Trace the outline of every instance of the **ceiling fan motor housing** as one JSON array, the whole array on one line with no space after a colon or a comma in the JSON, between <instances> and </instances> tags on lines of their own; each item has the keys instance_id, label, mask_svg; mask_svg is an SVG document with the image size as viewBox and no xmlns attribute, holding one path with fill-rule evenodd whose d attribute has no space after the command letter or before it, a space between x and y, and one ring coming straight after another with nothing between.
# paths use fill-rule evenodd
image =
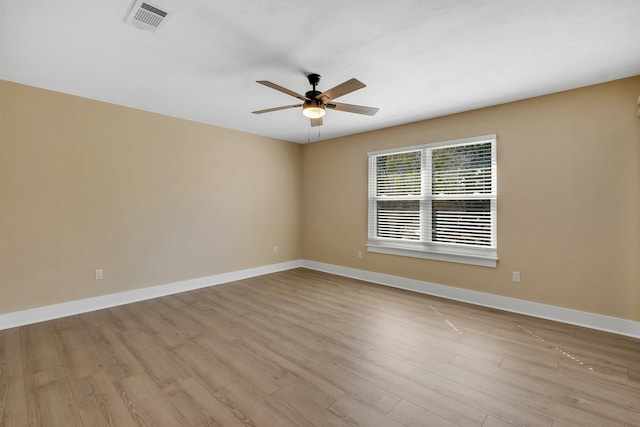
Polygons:
<instances>
[{"instance_id":1,"label":"ceiling fan motor housing","mask_svg":"<svg viewBox=\"0 0 640 427\"><path fill-rule=\"evenodd\" d=\"M305 94L306 97L312 100L315 99L319 99L318 96L321 95L322 92L314 90L310 91L307 91Z\"/></svg>"},{"instance_id":2,"label":"ceiling fan motor housing","mask_svg":"<svg viewBox=\"0 0 640 427\"><path fill-rule=\"evenodd\" d=\"M315 91L315 87L319 82L321 77L320 75L315 73L312 73L307 76L308 78L309 83L313 86Z\"/></svg>"}]
</instances>

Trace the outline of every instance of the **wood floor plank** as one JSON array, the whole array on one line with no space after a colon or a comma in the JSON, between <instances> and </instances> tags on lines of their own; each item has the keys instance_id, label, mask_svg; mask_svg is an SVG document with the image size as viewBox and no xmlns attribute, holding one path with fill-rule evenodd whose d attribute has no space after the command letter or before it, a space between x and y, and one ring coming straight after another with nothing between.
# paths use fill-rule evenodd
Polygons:
<instances>
[{"instance_id":1,"label":"wood floor plank","mask_svg":"<svg viewBox=\"0 0 640 427\"><path fill-rule=\"evenodd\" d=\"M23 362L24 368L32 372L37 372L50 369L59 366L62 364L51 323L49 321L37 324L29 325L19 328L21 340Z\"/></svg>"},{"instance_id":2,"label":"wood floor plank","mask_svg":"<svg viewBox=\"0 0 640 427\"><path fill-rule=\"evenodd\" d=\"M65 323L53 323L53 327L54 335L59 343L67 350L76 350L86 348L97 342L97 338L87 328L81 321L82 317L78 316L70 316Z\"/></svg>"},{"instance_id":3,"label":"wood floor plank","mask_svg":"<svg viewBox=\"0 0 640 427\"><path fill-rule=\"evenodd\" d=\"M610 382L596 378L584 368L580 371L565 372L552 370L546 370L537 365L519 360L505 358L500 368L521 374L515 378L535 378L555 384L557 388L567 393L575 393L588 399L597 399L608 405L617 406L637 413L640 419L640 390L636 390L614 382Z\"/></svg>"},{"instance_id":4,"label":"wood floor plank","mask_svg":"<svg viewBox=\"0 0 640 427\"><path fill-rule=\"evenodd\" d=\"M21 427L28 424L27 406L25 404L25 384L20 349L20 340L19 331L16 327L5 331L0 331L0 426L11 427Z\"/></svg>"},{"instance_id":5,"label":"wood floor plank","mask_svg":"<svg viewBox=\"0 0 640 427\"><path fill-rule=\"evenodd\" d=\"M231 405L228 401L220 400L197 380L193 378L188 378L179 382L181 390L192 403L198 406L197 412L201 412L208 415L210 419L209 423L204 425L211 426L247 427L248 426L255 427L255 425L249 417L241 412L238 408Z\"/></svg>"},{"instance_id":6,"label":"wood floor plank","mask_svg":"<svg viewBox=\"0 0 640 427\"><path fill-rule=\"evenodd\" d=\"M29 374L25 382L27 395L32 397L28 403L29 419L29 424L46 427L67 427L80 426L81 422L75 405L74 400L62 367L57 367L46 370L42 370Z\"/></svg>"},{"instance_id":7,"label":"wood floor plank","mask_svg":"<svg viewBox=\"0 0 640 427\"><path fill-rule=\"evenodd\" d=\"M551 425L552 418L535 411L526 404L528 398L533 399L537 398L544 400L546 396L536 396L524 390L514 388L504 392L505 384L497 381L491 382L480 376L471 374L467 371L458 369L449 364L439 363L430 359L418 359L413 357L406 362L396 361L381 354L369 353L367 359L400 375L411 378L421 384L440 387L440 392L455 399L468 404L500 419L517 424L544 426ZM478 359L486 366L493 366L489 361Z\"/></svg>"},{"instance_id":8,"label":"wood floor plank","mask_svg":"<svg viewBox=\"0 0 640 427\"><path fill-rule=\"evenodd\" d=\"M124 344L144 368L145 372L162 388L179 380L190 376L190 372L170 353L164 350L158 341L151 336L139 330L132 329L119 334Z\"/></svg>"},{"instance_id":9,"label":"wood floor plank","mask_svg":"<svg viewBox=\"0 0 640 427\"><path fill-rule=\"evenodd\" d=\"M194 376L212 392L227 385L237 381L237 377L231 372L230 368L206 350L192 342L186 342L186 343L172 350L181 364L190 370Z\"/></svg>"},{"instance_id":10,"label":"wood floor plank","mask_svg":"<svg viewBox=\"0 0 640 427\"><path fill-rule=\"evenodd\" d=\"M319 405L311 399L299 393L289 385L282 388L266 397L265 401L285 415L290 419L295 421L298 426L303 427L353 427L358 425L352 422L344 416L338 415L330 410Z\"/></svg>"},{"instance_id":11,"label":"wood floor plank","mask_svg":"<svg viewBox=\"0 0 640 427\"><path fill-rule=\"evenodd\" d=\"M505 422L490 415L488 415L483 425L483 427L511 427L514 425L513 424ZM552 425L555 426L555 424Z\"/></svg>"},{"instance_id":12,"label":"wood floor plank","mask_svg":"<svg viewBox=\"0 0 640 427\"><path fill-rule=\"evenodd\" d=\"M189 338L193 338L202 335L205 331L205 326L193 320L180 309L176 309L160 301L152 301L148 303L150 309L170 325L167 329L174 330L183 335Z\"/></svg>"},{"instance_id":13,"label":"wood floor plank","mask_svg":"<svg viewBox=\"0 0 640 427\"><path fill-rule=\"evenodd\" d=\"M199 300L197 303L190 306L181 307L181 312L200 324L210 334L212 333L218 335L223 339L230 342L240 337L250 338L265 345L272 341L279 339L279 337L260 325L247 322L245 318L231 311L223 314L211 304Z\"/></svg>"},{"instance_id":14,"label":"wood floor plank","mask_svg":"<svg viewBox=\"0 0 640 427\"><path fill-rule=\"evenodd\" d=\"M286 355L265 347L258 343L242 339L237 341L245 350L251 352L256 355L260 355L261 360L269 361L274 364L276 364L284 375L283 380L289 385L314 400L323 407L327 407L343 396L346 392L339 387L333 382L313 371L308 368L308 363L302 364L297 363L287 358Z\"/></svg>"},{"instance_id":15,"label":"wood floor plank","mask_svg":"<svg viewBox=\"0 0 640 427\"><path fill-rule=\"evenodd\" d=\"M70 385L75 404L74 405L80 418L82 426L100 426L119 427L136 426L136 422L129 414L125 405L109 377L104 373L98 373L94 375L72 381Z\"/></svg>"},{"instance_id":16,"label":"wood floor plank","mask_svg":"<svg viewBox=\"0 0 640 427\"><path fill-rule=\"evenodd\" d=\"M122 319L122 323L126 325L125 330L140 330L148 334L156 334L168 330L175 330L174 326L151 308L157 304L154 299L150 301L144 301L120 307L116 312L119 314L119 319Z\"/></svg>"},{"instance_id":17,"label":"wood floor plank","mask_svg":"<svg viewBox=\"0 0 640 427\"><path fill-rule=\"evenodd\" d=\"M189 426L191 425L188 421L172 403L168 396L159 388L157 383L149 376L145 374L137 374L137 375L125 378L116 382L115 386L131 417L137 425L159 427Z\"/></svg>"},{"instance_id":18,"label":"wood floor plank","mask_svg":"<svg viewBox=\"0 0 640 427\"><path fill-rule=\"evenodd\" d=\"M479 359L492 363L497 366L502 362L503 356L502 352L498 352L471 345L468 339L459 335L454 330L443 332L435 332L430 328L431 336L423 337L420 343L424 346L432 346L440 350L447 351L454 354L466 354ZM423 328L423 326L412 324L406 327L419 328Z\"/></svg>"},{"instance_id":19,"label":"wood floor plank","mask_svg":"<svg viewBox=\"0 0 640 427\"><path fill-rule=\"evenodd\" d=\"M361 329L357 330L349 327L345 329L346 326L350 326L343 322L339 322L335 320L335 316L328 315L327 312L335 312L335 310L327 310L323 307L320 311L314 308L319 305L320 301L316 298L312 299L306 298L302 295L290 292L286 290L278 293L278 297L287 308L298 307L297 311L298 317L294 318L290 317L291 309L287 310L287 314L284 315L280 314L286 321L302 324L307 328L315 332L321 332L326 334L330 334L332 338L341 337L343 338L333 342L339 346L348 346L354 342L360 341L364 338L368 339L368 342L378 346L382 344L386 344L387 348L395 353L401 349L402 343L385 343L385 339L379 336L368 338L366 330ZM410 354L410 350L406 349L404 355ZM338 314L340 315L348 313L344 311ZM279 281L279 286L284 286ZM349 332L345 337L345 331ZM338 300L334 295L333 299ZM300 317L300 313L305 314ZM350 332L349 329L354 331Z\"/></svg>"},{"instance_id":20,"label":"wood floor plank","mask_svg":"<svg viewBox=\"0 0 640 427\"><path fill-rule=\"evenodd\" d=\"M247 313L250 309L244 301L242 296L238 299L232 299L228 297L233 295L233 287L226 287L226 292L221 292L219 288L214 291L208 291L208 289L200 292L200 301L192 305L197 307L201 303L206 304L207 308L211 309L216 312L224 316L231 314L241 316Z\"/></svg>"},{"instance_id":21,"label":"wood floor plank","mask_svg":"<svg viewBox=\"0 0 640 427\"><path fill-rule=\"evenodd\" d=\"M263 313L250 312L242 316L255 324L262 324L269 328L270 332L279 335L280 339L296 343L299 346L313 352L330 352L337 355L342 355L349 356L362 354L362 350L338 345L332 340L328 340L325 335L320 335L302 326L286 321L279 317Z\"/></svg>"},{"instance_id":22,"label":"wood floor plank","mask_svg":"<svg viewBox=\"0 0 640 427\"><path fill-rule=\"evenodd\" d=\"M558 372L573 371L583 372L586 366L593 376L608 381L618 383L624 385L628 384L629 380L628 369L626 368L606 363L600 363L575 353L564 352L568 355L559 360L558 367ZM582 361L585 365L582 365L575 360Z\"/></svg>"},{"instance_id":23,"label":"wood floor plank","mask_svg":"<svg viewBox=\"0 0 640 427\"><path fill-rule=\"evenodd\" d=\"M406 400L403 399L387 414L392 418L404 425L408 427L453 427L458 425L441 417L425 409ZM482 427L487 427L486 419Z\"/></svg>"},{"instance_id":24,"label":"wood floor plank","mask_svg":"<svg viewBox=\"0 0 640 427\"><path fill-rule=\"evenodd\" d=\"M238 419L247 419L246 426L265 426L298 427L301 425L300 420L296 419L295 421L289 418L284 414L268 403L249 386L241 381L239 381L226 386L215 393L215 398L236 414Z\"/></svg>"},{"instance_id":25,"label":"wood floor plank","mask_svg":"<svg viewBox=\"0 0 640 427\"><path fill-rule=\"evenodd\" d=\"M628 370L628 375L630 383L635 383L636 387L640 388L640 368L634 368Z\"/></svg>"},{"instance_id":26,"label":"wood floor plank","mask_svg":"<svg viewBox=\"0 0 640 427\"><path fill-rule=\"evenodd\" d=\"M553 343L545 341L541 341L520 329L518 325L511 324L507 327L497 327L493 330L490 338L486 338L487 345L500 346L501 352L503 356L536 364L546 368L557 370L560 359L563 357L555 348ZM476 345L478 340L475 340L468 345Z\"/></svg>"},{"instance_id":27,"label":"wood floor plank","mask_svg":"<svg viewBox=\"0 0 640 427\"><path fill-rule=\"evenodd\" d=\"M0 427L15 426L242 426L246 427L297 426L467 426L502 427L508 425L539 426L640 426L640 340L471 305L301 268L27 326L0 332Z\"/></svg>"},{"instance_id":28,"label":"wood floor plank","mask_svg":"<svg viewBox=\"0 0 640 427\"><path fill-rule=\"evenodd\" d=\"M142 317L145 323L141 323L139 318L135 316L136 311L135 308L137 303L128 305L115 307L106 310L102 310L101 314L104 318L106 324L110 326L114 331L119 332L126 331L132 329L148 329L148 325L153 325L154 321L161 321L161 319L157 319Z\"/></svg>"},{"instance_id":29,"label":"wood floor plank","mask_svg":"<svg viewBox=\"0 0 640 427\"><path fill-rule=\"evenodd\" d=\"M55 341L58 355L64 368L66 375L69 379L76 379L86 377L94 374L100 371L102 367L93 347L93 344L97 342L97 338L88 334L85 329L78 325L74 317L67 322L64 323L64 327L53 328L53 337Z\"/></svg>"},{"instance_id":30,"label":"wood floor plank","mask_svg":"<svg viewBox=\"0 0 640 427\"><path fill-rule=\"evenodd\" d=\"M114 381L120 379L140 373L144 372L144 369L138 360L129 350L121 339L111 328L106 321L103 326L92 328L98 342L91 347L94 351L102 368Z\"/></svg>"},{"instance_id":31,"label":"wood floor plank","mask_svg":"<svg viewBox=\"0 0 640 427\"><path fill-rule=\"evenodd\" d=\"M182 309L182 312L191 319L199 324L207 330L206 336L214 336L218 339L225 342L233 342L237 337L233 329L227 323L227 317L221 314L216 310L212 308L209 304L205 305L200 302L192 306L187 306Z\"/></svg>"},{"instance_id":32,"label":"wood floor plank","mask_svg":"<svg viewBox=\"0 0 640 427\"><path fill-rule=\"evenodd\" d=\"M77 349L69 351L65 349L60 351L61 356L66 374L69 379L76 379L81 378L95 374L102 370L99 360L92 347L86 347L88 348Z\"/></svg>"},{"instance_id":33,"label":"wood floor plank","mask_svg":"<svg viewBox=\"0 0 640 427\"><path fill-rule=\"evenodd\" d=\"M195 399L183 388L182 383L187 381L182 379L180 382L174 383L166 386L163 390L173 405L182 416L188 421L188 425L193 426L209 426L218 424L216 420L209 414L207 410L201 407L196 399Z\"/></svg>"},{"instance_id":34,"label":"wood floor plank","mask_svg":"<svg viewBox=\"0 0 640 427\"><path fill-rule=\"evenodd\" d=\"M354 423L359 426L382 427L404 427L400 423L348 394L347 394L333 404L329 408L334 415L341 417L346 420Z\"/></svg>"},{"instance_id":35,"label":"wood floor plank","mask_svg":"<svg viewBox=\"0 0 640 427\"><path fill-rule=\"evenodd\" d=\"M368 404L375 409L386 414L400 401L399 397L386 389L371 382L360 376L356 375L324 358L319 355L313 355L305 361L305 367L324 377L327 381L331 381L334 385L360 400Z\"/></svg>"},{"instance_id":36,"label":"wood floor plank","mask_svg":"<svg viewBox=\"0 0 640 427\"><path fill-rule=\"evenodd\" d=\"M248 384L252 389L263 397L272 393L280 388L284 385L283 372L275 366L265 364L255 357L250 356L243 352L233 345L224 343L213 339L209 337L199 337L195 342L207 352L211 354L232 372L234 376Z\"/></svg>"},{"instance_id":37,"label":"wood floor plank","mask_svg":"<svg viewBox=\"0 0 640 427\"><path fill-rule=\"evenodd\" d=\"M559 388L557 383L510 374L506 376L503 370L484 364L479 364L474 360L461 356L457 356L452 363L475 375L467 375L467 379L471 377L487 378L493 383L502 385L501 387L493 389L491 393L499 397L517 399L521 401L526 401L528 406L537 411L547 410L554 418L567 421L580 420L585 423L592 422L602 425L624 425L625 421L637 420L638 416L614 405L607 405L606 411L603 412L602 403L585 397L576 397L575 391ZM547 402L534 398L538 396L545 396L549 398Z\"/></svg>"},{"instance_id":38,"label":"wood floor plank","mask_svg":"<svg viewBox=\"0 0 640 427\"><path fill-rule=\"evenodd\" d=\"M177 310L187 305L194 303L199 300L198 299L194 292L184 292L175 294L157 298L156 297L155 301L165 304Z\"/></svg>"},{"instance_id":39,"label":"wood floor plank","mask_svg":"<svg viewBox=\"0 0 640 427\"><path fill-rule=\"evenodd\" d=\"M381 387L388 389L393 393L407 400L411 401L440 416L461 426L481 426L487 414L481 410L474 408L463 402L454 399L433 389L400 375L358 358L338 360L339 365L345 369L368 380Z\"/></svg>"}]
</instances>

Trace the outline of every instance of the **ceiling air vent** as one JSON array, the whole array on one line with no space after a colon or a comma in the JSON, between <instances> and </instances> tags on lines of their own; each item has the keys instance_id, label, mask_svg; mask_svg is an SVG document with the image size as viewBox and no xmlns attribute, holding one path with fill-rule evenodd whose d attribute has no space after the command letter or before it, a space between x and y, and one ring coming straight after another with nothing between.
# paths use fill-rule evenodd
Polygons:
<instances>
[{"instance_id":1,"label":"ceiling air vent","mask_svg":"<svg viewBox=\"0 0 640 427\"><path fill-rule=\"evenodd\" d=\"M132 8L125 21L125 22L133 24L140 28L152 31L154 32L160 29L164 24L171 14L169 11L163 10L158 6L143 0L136 0Z\"/></svg>"}]
</instances>

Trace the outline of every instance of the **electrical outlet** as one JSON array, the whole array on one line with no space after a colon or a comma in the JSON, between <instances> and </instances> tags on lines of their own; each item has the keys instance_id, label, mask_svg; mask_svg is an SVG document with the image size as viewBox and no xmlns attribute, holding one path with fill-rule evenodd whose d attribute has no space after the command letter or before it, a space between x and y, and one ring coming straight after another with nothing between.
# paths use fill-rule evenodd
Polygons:
<instances>
[{"instance_id":1,"label":"electrical outlet","mask_svg":"<svg viewBox=\"0 0 640 427\"><path fill-rule=\"evenodd\" d=\"M96 269L95 272L95 280L102 280L104 278L104 274L103 269Z\"/></svg>"},{"instance_id":2,"label":"electrical outlet","mask_svg":"<svg viewBox=\"0 0 640 427\"><path fill-rule=\"evenodd\" d=\"M273 248L273 253L276 254L278 253L278 248L279 247L275 246Z\"/></svg>"},{"instance_id":3,"label":"electrical outlet","mask_svg":"<svg viewBox=\"0 0 640 427\"><path fill-rule=\"evenodd\" d=\"M512 273L512 281L516 283L520 283L521 281L521 277L520 272L514 271Z\"/></svg>"},{"instance_id":4,"label":"electrical outlet","mask_svg":"<svg viewBox=\"0 0 640 427\"><path fill-rule=\"evenodd\" d=\"M363 252L360 250L357 251L357 256L358 258L362 258L363 256Z\"/></svg>"}]
</instances>

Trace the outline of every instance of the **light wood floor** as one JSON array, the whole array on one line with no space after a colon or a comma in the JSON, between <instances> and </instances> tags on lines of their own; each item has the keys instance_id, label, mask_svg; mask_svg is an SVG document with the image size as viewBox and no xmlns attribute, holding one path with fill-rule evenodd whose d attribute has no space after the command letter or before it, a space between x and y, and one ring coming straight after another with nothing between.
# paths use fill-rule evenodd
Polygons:
<instances>
[{"instance_id":1,"label":"light wood floor","mask_svg":"<svg viewBox=\"0 0 640 427\"><path fill-rule=\"evenodd\" d=\"M0 331L0 426L307 426L556 426L640 426L640 341L633 339L468 305L302 269L298 269L177 295L28 326Z\"/></svg>"}]
</instances>

